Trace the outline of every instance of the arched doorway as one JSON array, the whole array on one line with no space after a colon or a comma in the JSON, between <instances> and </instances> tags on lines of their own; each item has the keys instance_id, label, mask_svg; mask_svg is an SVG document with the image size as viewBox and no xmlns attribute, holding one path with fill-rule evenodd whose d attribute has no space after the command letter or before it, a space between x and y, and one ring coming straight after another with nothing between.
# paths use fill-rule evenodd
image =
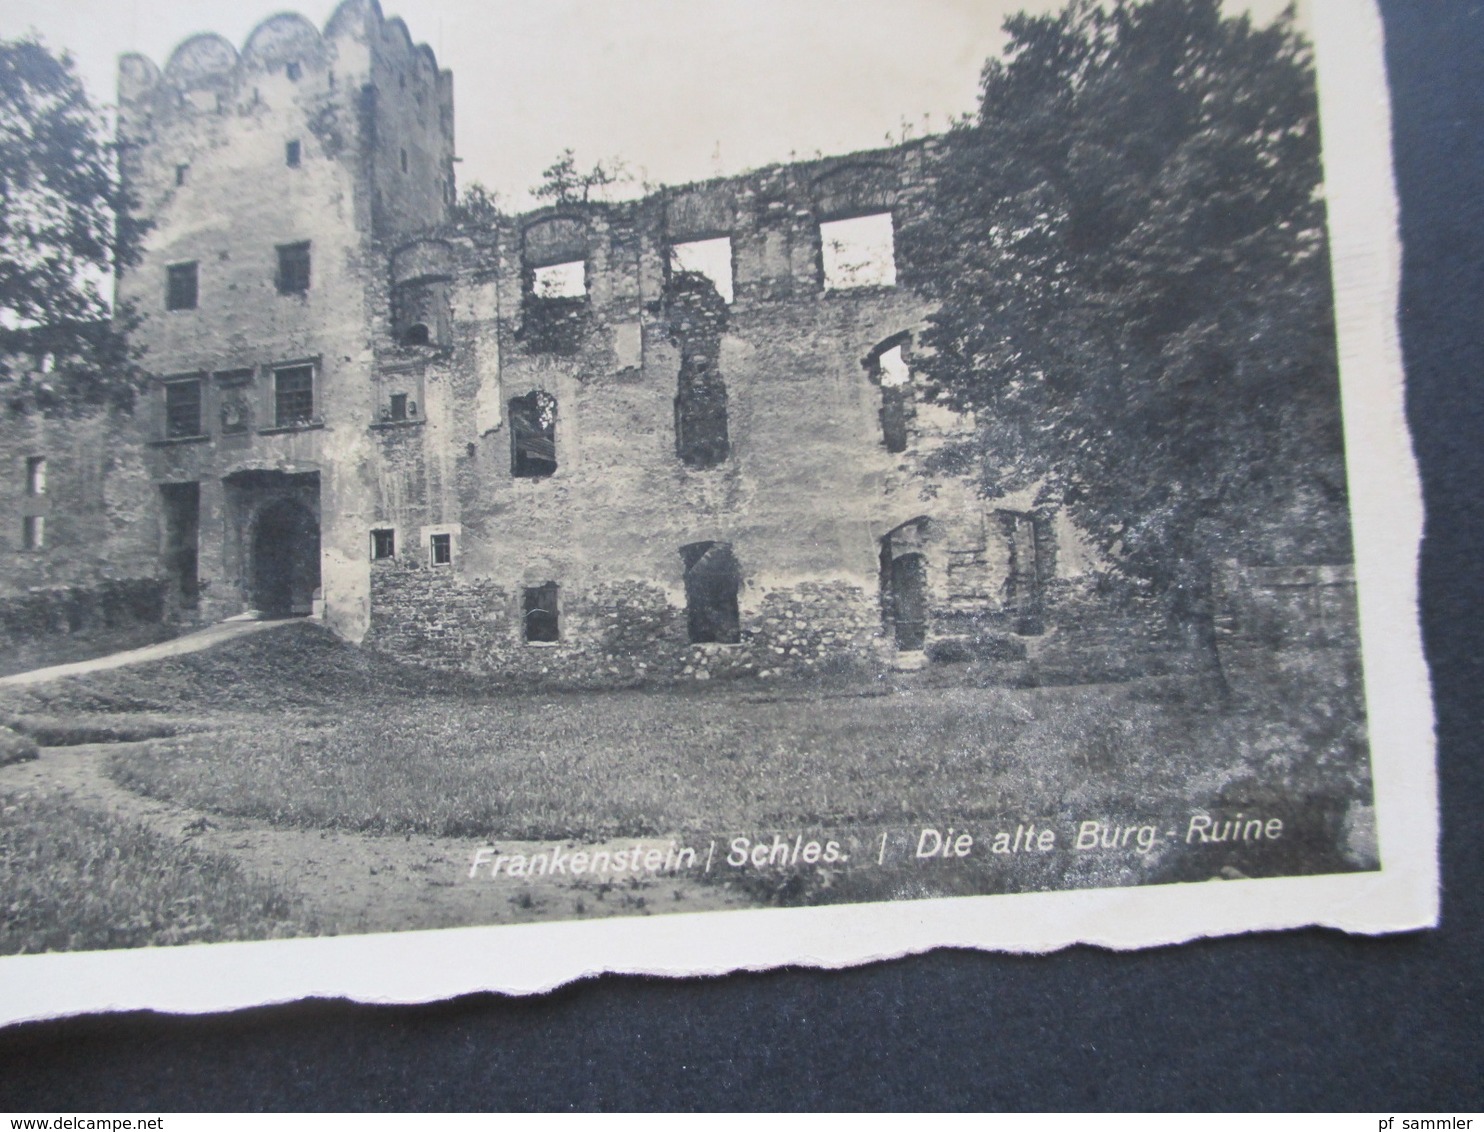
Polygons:
<instances>
[{"instance_id":1,"label":"arched doorway","mask_svg":"<svg viewBox=\"0 0 1484 1132\"><path fill-rule=\"evenodd\" d=\"M688 637L691 643L735 644L741 642L738 597L741 581L740 568L729 544L720 542L699 542L682 547L680 551L685 567L684 579L687 602Z\"/></svg>"},{"instance_id":2,"label":"arched doorway","mask_svg":"<svg viewBox=\"0 0 1484 1132\"><path fill-rule=\"evenodd\" d=\"M908 553L892 559L890 565L889 611L894 625L896 647L902 651L915 651L923 649L926 636L927 606L927 570L925 558L919 553Z\"/></svg>"},{"instance_id":3,"label":"arched doorway","mask_svg":"<svg viewBox=\"0 0 1484 1132\"><path fill-rule=\"evenodd\" d=\"M259 511L253 532L251 582L253 607L268 617L304 616L312 613L315 591L320 587L320 541L318 520L307 506L293 498L280 498L267 504Z\"/></svg>"}]
</instances>

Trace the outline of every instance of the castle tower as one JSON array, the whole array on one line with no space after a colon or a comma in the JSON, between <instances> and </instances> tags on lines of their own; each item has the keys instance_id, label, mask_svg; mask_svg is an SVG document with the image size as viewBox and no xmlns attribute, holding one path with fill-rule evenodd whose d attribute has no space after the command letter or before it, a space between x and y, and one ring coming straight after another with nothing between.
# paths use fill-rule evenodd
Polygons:
<instances>
[{"instance_id":1,"label":"castle tower","mask_svg":"<svg viewBox=\"0 0 1484 1132\"><path fill-rule=\"evenodd\" d=\"M377 412L372 341L385 316L385 248L443 222L454 196L452 79L425 45L414 45L402 21L384 18L376 0L344 0L321 32L297 14L275 15L253 30L240 52L221 37L204 33L179 44L162 70L138 54L120 59L118 128L124 184L134 201L134 218L146 224L141 259L119 278L118 299L139 320L132 336L155 380L149 395L149 469L160 504L162 559L180 609L208 621L253 609L272 616L321 612L333 629L358 641L369 617L367 427Z\"/></svg>"}]
</instances>

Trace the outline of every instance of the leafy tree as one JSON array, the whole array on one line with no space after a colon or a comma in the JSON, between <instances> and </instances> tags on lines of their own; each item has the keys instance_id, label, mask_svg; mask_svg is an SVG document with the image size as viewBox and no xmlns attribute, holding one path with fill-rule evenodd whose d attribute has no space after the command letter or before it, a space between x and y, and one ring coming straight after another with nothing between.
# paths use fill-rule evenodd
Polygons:
<instances>
[{"instance_id":1,"label":"leafy tree","mask_svg":"<svg viewBox=\"0 0 1484 1132\"><path fill-rule=\"evenodd\" d=\"M541 183L530 190L535 199L557 204L588 203L594 191L600 195L612 186L628 182L631 177L624 162L619 157L597 162L586 172L578 169L574 151L569 148L564 150L553 164L543 171Z\"/></svg>"},{"instance_id":2,"label":"leafy tree","mask_svg":"<svg viewBox=\"0 0 1484 1132\"><path fill-rule=\"evenodd\" d=\"M488 189L480 182L474 181L467 186L451 210L450 220L456 227L477 230L486 230L493 226L501 214L501 202L498 193Z\"/></svg>"},{"instance_id":3,"label":"leafy tree","mask_svg":"<svg viewBox=\"0 0 1484 1132\"><path fill-rule=\"evenodd\" d=\"M985 65L979 113L955 126L944 138L932 206L900 234L904 279L939 300L918 364L940 396L976 412L980 436L968 457L989 494L1040 484L1043 503L1064 505L1132 590L1158 596L1196 638L1214 646L1213 572L1221 561L1344 561L1350 555L1314 77L1310 53L1289 12L1267 28L1221 14L1219 0L1075 1L1057 15L1010 17L1005 58Z\"/></svg>"},{"instance_id":4,"label":"leafy tree","mask_svg":"<svg viewBox=\"0 0 1484 1132\"><path fill-rule=\"evenodd\" d=\"M139 231L131 228L104 117L90 102L68 54L54 55L35 38L0 42L0 397L15 410L37 407L48 410L104 404L130 405L142 379L125 342L127 311L113 318L105 291L116 268L131 259Z\"/></svg>"}]
</instances>

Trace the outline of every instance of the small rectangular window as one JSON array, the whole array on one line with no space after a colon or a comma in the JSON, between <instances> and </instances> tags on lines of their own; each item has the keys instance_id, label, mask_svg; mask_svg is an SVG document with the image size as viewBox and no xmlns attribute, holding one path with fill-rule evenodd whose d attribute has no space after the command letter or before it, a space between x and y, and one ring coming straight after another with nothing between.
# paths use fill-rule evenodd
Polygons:
<instances>
[{"instance_id":1,"label":"small rectangular window","mask_svg":"<svg viewBox=\"0 0 1484 1132\"><path fill-rule=\"evenodd\" d=\"M198 266L196 262L190 262L167 266L167 309L173 311L196 309L198 302Z\"/></svg>"},{"instance_id":2,"label":"small rectangular window","mask_svg":"<svg viewBox=\"0 0 1484 1132\"><path fill-rule=\"evenodd\" d=\"M189 166L188 164L178 164L175 168L175 183L177 187L185 185L187 181Z\"/></svg>"},{"instance_id":3,"label":"small rectangular window","mask_svg":"<svg viewBox=\"0 0 1484 1132\"><path fill-rule=\"evenodd\" d=\"M452 561L451 546L451 534L431 534L430 540L431 564L436 565L450 565Z\"/></svg>"},{"instance_id":4,"label":"small rectangular window","mask_svg":"<svg viewBox=\"0 0 1484 1132\"><path fill-rule=\"evenodd\" d=\"M586 263L581 260L534 268L533 283L533 294L538 298L548 299L557 298L581 298L586 296Z\"/></svg>"},{"instance_id":5,"label":"small rectangular window","mask_svg":"<svg viewBox=\"0 0 1484 1132\"><path fill-rule=\"evenodd\" d=\"M26 493L31 496L37 496L44 495L46 491L46 462L45 457L35 456L26 459Z\"/></svg>"},{"instance_id":6,"label":"small rectangular window","mask_svg":"<svg viewBox=\"0 0 1484 1132\"><path fill-rule=\"evenodd\" d=\"M373 560L392 559L395 555L395 534L393 529L373 529L371 533L371 556Z\"/></svg>"},{"instance_id":7,"label":"small rectangular window","mask_svg":"<svg viewBox=\"0 0 1484 1132\"><path fill-rule=\"evenodd\" d=\"M297 82L301 77L302 72L300 63L296 61L286 63L285 72L286 77L291 81Z\"/></svg>"},{"instance_id":8,"label":"small rectangular window","mask_svg":"<svg viewBox=\"0 0 1484 1132\"><path fill-rule=\"evenodd\" d=\"M558 585L553 581L539 586L525 588L523 597L524 637L526 642L547 643L559 641Z\"/></svg>"},{"instance_id":9,"label":"small rectangular window","mask_svg":"<svg viewBox=\"0 0 1484 1132\"><path fill-rule=\"evenodd\" d=\"M202 436L202 383L199 378L169 382L165 386L165 410L166 438L171 439Z\"/></svg>"},{"instance_id":10,"label":"small rectangular window","mask_svg":"<svg viewBox=\"0 0 1484 1132\"><path fill-rule=\"evenodd\" d=\"M731 238L725 237L672 245L670 267L672 274L682 272L702 275L709 279L725 302L730 304L734 298Z\"/></svg>"},{"instance_id":11,"label":"small rectangular window","mask_svg":"<svg viewBox=\"0 0 1484 1132\"><path fill-rule=\"evenodd\" d=\"M312 423L314 415L313 366L304 365L275 370L275 427L287 427Z\"/></svg>"},{"instance_id":12,"label":"small rectangular window","mask_svg":"<svg viewBox=\"0 0 1484 1132\"><path fill-rule=\"evenodd\" d=\"M404 393L391 394L390 401L390 421L405 421L408 417L408 395Z\"/></svg>"},{"instance_id":13,"label":"small rectangular window","mask_svg":"<svg viewBox=\"0 0 1484 1132\"><path fill-rule=\"evenodd\" d=\"M820 230L825 290L841 290L870 287L890 287L896 284L893 220L889 212L821 223Z\"/></svg>"},{"instance_id":14,"label":"small rectangular window","mask_svg":"<svg viewBox=\"0 0 1484 1132\"><path fill-rule=\"evenodd\" d=\"M277 288L280 294L304 294L310 289L310 243L306 241L287 245L281 245L276 248L278 261Z\"/></svg>"},{"instance_id":15,"label":"small rectangular window","mask_svg":"<svg viewBox=\"0 0 1484 1132\"><path fill-rule=\"evenodd\" d=\"M45 535L45 517L37 515L25 517L23 521L23 540L24 548L28 550L38 550L43 548Z\"/></svg>"},{"instance_id":16,"label":"small rectangular window","mask_svg":"<svg viewBox=\"0 0 1484 1132\"><path fill-rule=\"evenodd\" d=\"M297 140L291 140L286 143L285 150L285 157L286 165L291 168L298 168L301 163L301 143Z\"/></svg>"}]
</instances>

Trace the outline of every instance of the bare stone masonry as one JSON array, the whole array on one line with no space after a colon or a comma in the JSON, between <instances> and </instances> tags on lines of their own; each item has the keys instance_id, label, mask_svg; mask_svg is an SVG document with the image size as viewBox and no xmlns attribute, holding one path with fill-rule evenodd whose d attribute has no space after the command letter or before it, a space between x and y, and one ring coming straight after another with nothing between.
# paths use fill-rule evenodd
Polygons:
<instances>
[{"instance_id":1,"label":"bare stone masonry","mask_svg":"<svg viewBox=\"0 0 1484 1132\"><path fill-rule=\"evenodd\" d=\"M162 68L135 54L120 60L118 125L124 179L149 227L142 260L120 279L119 294L143 315L136 340L157 383L132 419L88 422L118 467L117 506L140 521L106 530L98 558L115 576L158 579L174 616L208 621L242 613L321 616L338 634L420 663L486 673L494 680L616 684L977 661L1070 674L1115 638L1157 658L1159 631L1108 619L1086 586L1098 563L1067 518L1028 493L987 501L971 478L933 471L935 453L974 434L975 421L922 395L912 359L930 304L896 282L892 235L930 190L934 140L764 169L618 203L555 206L472 229L453 225L453 77L373 0L344 0L321 31L292 13L266 19L239 49L209 33L182 42ZM18 482L25 458L58 450L34 425L9 429L4 440ZM76 578L28 550L23 575L32 585L75 582ZM1129 671L1128 651L1091 662L1087 670ZM78 543L71 516L56 516L45 529ZM10 525L47 509L17 501Z\"/></svg>"}]
</instances>

